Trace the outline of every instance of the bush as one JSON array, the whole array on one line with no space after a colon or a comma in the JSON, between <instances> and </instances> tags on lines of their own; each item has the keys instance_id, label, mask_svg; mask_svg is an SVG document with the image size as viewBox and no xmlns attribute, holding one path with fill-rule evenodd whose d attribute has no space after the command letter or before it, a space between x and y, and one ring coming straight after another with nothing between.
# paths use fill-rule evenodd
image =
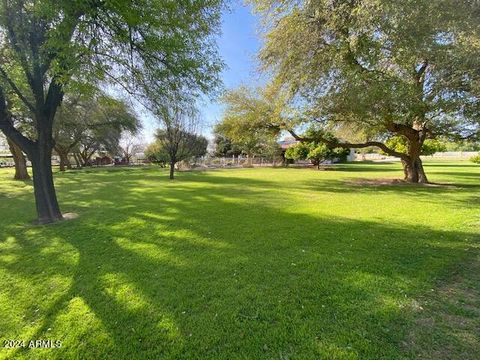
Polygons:
<instances>
[{"instance_id":1,"label":"bush","mask_svg":"<svg viewBox=\"0 0 480 360\"><path fill-rule=\"evenodd\" d=\"M471 158L470 157L470 161L471 161L475 163L480 164L480 153L476 155Z\"/></svg>"}]
</instances>

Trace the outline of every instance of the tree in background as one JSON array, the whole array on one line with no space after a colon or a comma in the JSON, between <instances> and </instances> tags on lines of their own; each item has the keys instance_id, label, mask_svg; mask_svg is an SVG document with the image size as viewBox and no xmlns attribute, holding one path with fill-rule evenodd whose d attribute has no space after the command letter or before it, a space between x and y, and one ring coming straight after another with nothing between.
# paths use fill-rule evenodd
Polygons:
<instances>
[{"instance_id":1,"label":"tree in background","mask_svg":"<svg viewBox=\"0 0 480 360\"><path fill-rule=\"evenodd\" d=\"M432 155L438 152L446 151L446 146L444 142L440 140L436 139L426 139L422 147L420 155L426 155L424 156ZM395 136L386 140L385 143L389 148L393 149L398 152L408 152L408 141L403 137L399 136Z\"/></svg>"},{"instance_id":2,"label":"tree in background","mask_svg":"<svg viewBox=\"0 0 480 360\"><path fill-rule=\"evenodd\" d=\"M215 142L215 148L214 155L218 157L227 157L238 156L243 152L240 148L229 139L223 135L219 133L215 133L214 144ZM214 130L217 131L217 129Z\"/></svg>"},{"instance_id":3,"label":"tree in background","mask_svg":"<svg viewBox=\"0 0 480 360\"><path fill-rule=\"evenodd\" d=\"M10 119L13 125L18 129L25 133L28 133L30 137L33 132L33 121L28 110L23 103L12 96L15 93L11 90L6 93L13 100L8 103L9 109L15 109L15 116L12 115ZM15 169L14 180L30 180L30 176L27 167L27 159L20 146L17 145L10 137L6 136L6 140L14 161ZM8 83L0 75L0 87L8 87Z\"/></svg>"},{"instance_id":4,"label":"tree in background","mask_svg":"<svg viewBox=\"0 0 480 360\"><path fill-rule=\"evenodd\" d=\"M173 137L164 130L159 130L156 135L156 141L147 146L145 150L145 154L148 160L154 163L158 163L163 167L168 164L170 167L170 179L174 179L174 170L176 162L185 161L189 161L204 156L207 152L208 140L204 137L199 135L188 133L178 133L174 136L184 139L178 143L178 147L174 146L170 143Z\"/></svg>"},{"instance_id":5,"label":"tree in background","mask_svg":"<svg viewBox=\"0 0 480 360\"><path fill-rule=\"evenodd\" d=\"M30 178L27 168L27 160L20 147L16 145L13 141L7 138L7 142L11 153L13 157L15 166L15 170L14 179L17 180L29 180Z\"/></svg>"},{"instance_id":6,"label":"tree in background","mask_svg":"<svg viewBox=\"0 0 480 360\"><path fill-rule=\"evenodd\" d=\"M208 140L204 137L196 134L197 122L194 111L179 105L161 107L157 112L157 116L163 125L163 129L158 130L155 136L156 141L146 149L146 155L151 161L170 165L170 180L174 179L175 166L178 162L200 157L206 155L208 144Z\"/></svg>"},{"instance_id":7,"label":"tree in background","mask_svg":"<svg viewBox=\"0 0 480 360\"><path fill-rule=\"evenodd\" d=\"M243 153L247 155L248 165L250 165L254 156L265 154L274 154L278 148L276 141L278 134L277 128L267 126L277 115L280 119L280 113L283 109L272 97L272 93L269 88L263 89L251 89L244 86L227 92L224 96L222 100L226 107L224 115L222 119L215 127L214 131L217 136L221 136L226 139Z\"/></svg>"},{"instance_id":8,"label":"tree in background","mask_svg":"<svg viewBox=\"0 0 480 360\"><path fill-rule=\"evenodd\" d=\"M349 149L341 148L330 148L323 142L314 141L308 142L300 142L288 148L285 153L285 158L293 160L310 160L312 164L320 168L321 163L328 160L332 161L336 160L342 162L346 161L346 159L349 153ZM331 139L331 141L336 141L333 135L325 133L320 129L314 127L310 127L305 134L307 138L317 138L319 137Z\"/></svg>"},{"instance_id":9,"label":"tree in background","mask_svg":"<svg viewBox=\"0 0 480 360\"><path fill-rule=\"evenodd\" d=\"M53 132L55 143L55 150L60 158L60 169L71 168L69 154L73 153L78 166L84 166L88 165L92 156L100 150L115 155L120 151L120 141L122 134L129 133L136 134L140 127L140 122L131 107L124 101L115 99L97 90L96 94L85 94L78 96L67 96L57 114Z\"/></svg>"},{"instance_id":10,"label":"tree in background","mask_svg":"<svg viewBox=\"0 0 480 360\"><path fill-rule=\"evenodd\" d=\"M127 164L130 164L132 157L136 154L144 150L144 146L140 138L138 138L136 133L129 131L124 131L120 140L119 145L120 153Z\"/></svg>"},{"instance_id":11,"label":"tree in background","mask_svg":"<svg viewBox=\"0 0 480 360\"><path fill-rule=\"evenodd\" d=\"M99 80L120 85L133 92L163 94L184 86L191 93L207 92L217 85L221 63L218 58L213 36L218 30L222 0L200 0L193 2L163 0L103 1L89 1L79 0L63 1L41 0L33 2L29 0L3 1L0 6L0 26L2 33L0 40L0 79L0 130L27 154L32 163L35 200L39 223L48 223L62 219L52 176L51 157L54 145L53 130L56 113L63 99L66 88ZM11 104L20 101L29 111L34 131L32 137L14 125L16 110Z\"/></svg>"},{"instance_id":12,"label":"tree in background","mask_svg":"<svg viewBox=\"0 0 480 360\"><path fill-rule=\"evenodd\" d=\"M331 149L324 143L314 143L316 142L304 143L300 142L288 148L285 153L285 158L293 160L310 160L313 165L317 166L317 169L319 169L322 163L328 160L337 160L341 162L345 162L349 151L348 149L339 148Z\"/></svg>"},{"instance_id":13,"label":"tree in background","mask_svg":"<svg viewBox=\"0 0 480 360\"><path fill-rule=\"evenodd\" d=\"M329 147L362 148L374 146L392 156L399 157L404 167L406 180L410 182L428 182L420 159L426 140L444 137L450 139L473 138L479 136L480 84L480 3L473 1L439 0L394 1L388 0L336 1L319 0L307 1L251 0L265 19L265 43L260 55L264 69L274 75L273 83L289 97L291 105L303 110L302 123L322 123L328 130L348 124L350 128L365 132L365 137L360 143L349 143L323 138L309 139L297 134L299 122L287 117L278 125L300 140L325 142ZM408 144L402 152L392 148L385 141L393 136L400 136Z\"/></svg>"}]
</instances>

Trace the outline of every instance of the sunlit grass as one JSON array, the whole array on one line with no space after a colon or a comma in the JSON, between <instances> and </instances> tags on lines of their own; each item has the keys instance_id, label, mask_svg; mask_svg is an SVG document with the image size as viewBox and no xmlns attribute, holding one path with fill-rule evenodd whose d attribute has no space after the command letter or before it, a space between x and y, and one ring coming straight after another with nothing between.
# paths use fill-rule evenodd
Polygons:
<instances>
[{"instance_id":1,"label":"sunlit grass","mask_svg":"<svg viewBox=\"0 0 480 360\"><path fill-rule=\"evenodd\" d=\"M480 279L477 269L480 219L480 166L466 163L426 163L430 179L441 186L362 185L361 179L397 178L402 174L399 164L343 164L328 172L309 169L247 169L179 173L177 181L169 181L166 173L158 168L134 169L95 169L55 174L62 211L79 213L78 219L49 226L30 225L35 216L31 183L11 181L12 171L0 169L0 341L50 339L63 341L60 349L0 349L0 358L56 359L259 358L393 359L398 358L479 358L480 354L478 338Z\"/></svg>"}]
</instances>

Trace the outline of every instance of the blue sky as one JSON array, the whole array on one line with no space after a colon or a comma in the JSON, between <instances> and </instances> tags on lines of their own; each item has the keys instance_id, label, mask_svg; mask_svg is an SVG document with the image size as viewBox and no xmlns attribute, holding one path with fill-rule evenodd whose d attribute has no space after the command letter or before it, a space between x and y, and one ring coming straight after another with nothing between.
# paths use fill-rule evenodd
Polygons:
<instances>
[{"instance_id":1,"label":"blue sky","mask_svg":"<svg viewBox=\"0 0 480 360\"><path fill-rule=\"evenodd\" d=\"M259 76L256 72L257 68L256 54L260 47L260 43L258 35L257 19L251 12L250 8L242 4L241 0L232 1L230 9L223 11L222 22L222 33L218 40L219 53L226 65L221 75L225 89L233 88L241 84L259 84ZM199 108L201 113L202 123L202 133L208 137L211 137L212 126L221 118L222 112L222 107L218 101L205 99L201 101ZM159 126L155 121L148 116L145 116L145 126L144 133L145 141L151 141L154 129Z\"/></svg>"},{"instance_id":2,"label":"blue sky","mask_svg":"<svg viewBox=\"0 0 480 360\"><path fill-rule=\"evenodd\" d=\"M222 73L222 79L226 89L234 88L242 84L254 84L258 82L256 54L259 49L260 45L259 39L257 35L257 19L251 12L250 8L242 4L241 1L235 1L229 10L224 11L222 25L222 35L218 41L219 53L226 65L225 69ZM207 126L211 126L216 123L221 116L222 112L222 107L217 101L209 101L202 110L202 115Z\"/></svg>"}]
</instances>

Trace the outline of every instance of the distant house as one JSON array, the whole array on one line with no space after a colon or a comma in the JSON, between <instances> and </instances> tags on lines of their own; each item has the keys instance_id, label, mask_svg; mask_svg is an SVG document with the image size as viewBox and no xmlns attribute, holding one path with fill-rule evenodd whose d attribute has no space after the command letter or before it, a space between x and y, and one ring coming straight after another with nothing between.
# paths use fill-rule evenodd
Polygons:
<instances>
[{"instance_id":1,"label":"distant house","mask_svg":"<svg viewBox=\"0 0 480 360\"><path fill-rule=\"evenodd\" d=\"M290 147L293 146L299 142L294 138L292 137L287 137L282 140L278 141L279 146L280 146L283 151L283 152Z\"/></svg>"}]
</instances>

